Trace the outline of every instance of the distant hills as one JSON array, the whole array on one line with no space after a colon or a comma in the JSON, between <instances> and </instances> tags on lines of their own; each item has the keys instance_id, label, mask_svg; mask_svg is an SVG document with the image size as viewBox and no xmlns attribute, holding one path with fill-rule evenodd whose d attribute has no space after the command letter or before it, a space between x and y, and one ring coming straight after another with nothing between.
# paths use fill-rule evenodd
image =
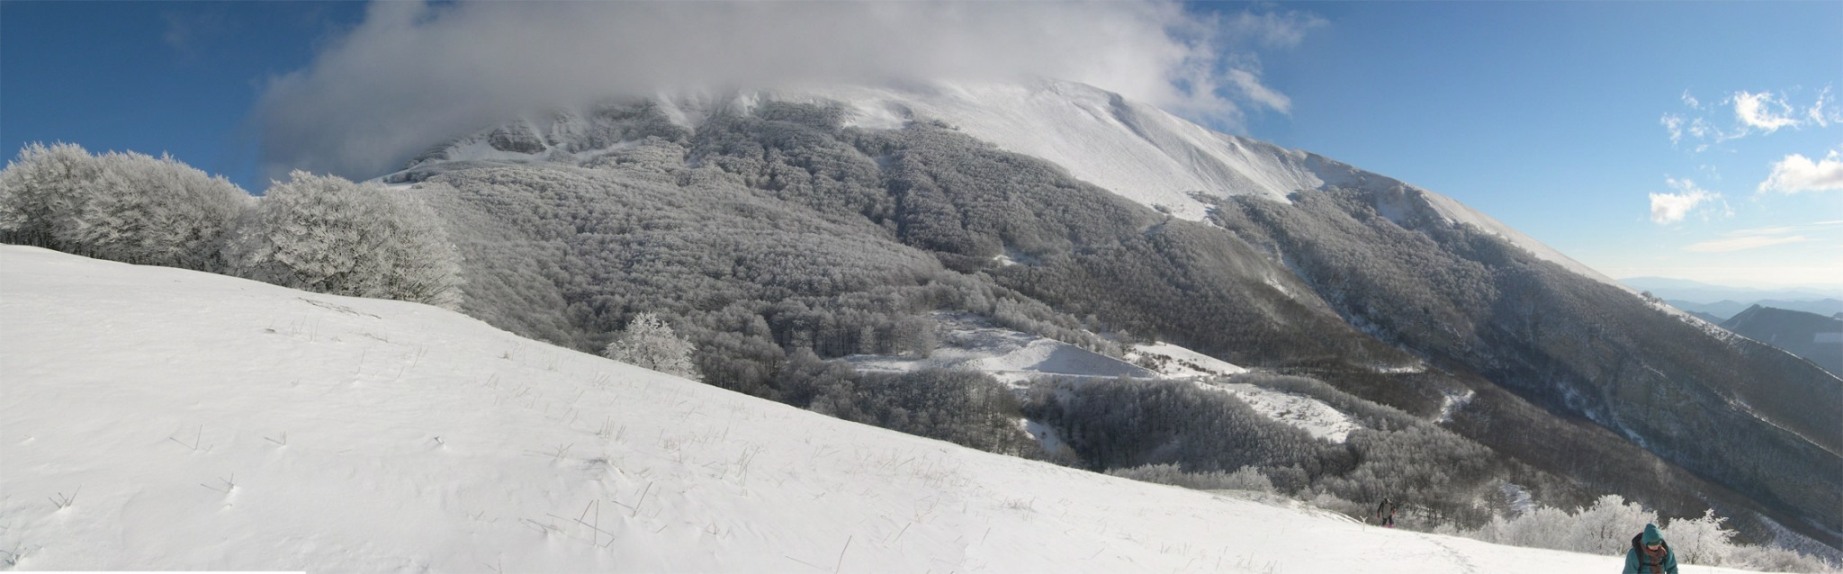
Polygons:
<instances>
[{"instance_id":1,"label":"distant hills","mask_svg":"<svg viewBox=\"0 0 1843 574\"><path fill-rule=\"evenodd\" d=\"M1640 290L1649 291L1661 298L1707 302L1728 299L1740 300L1747 299L1773 299L1794 300L1843 299L1843 285L1811 286L1766 289L1726 286L1687 280L1657 277L1634 277L1620 279L1621 283Z\"/></svg>"},{"instance_id":2,"label":"distant hills","mask_svg":"<svg viewBox=\"0 0 1843 574\"><path fill-rule=\"evenodd\" d=\"M1735 301L1737 300L1723 300L1711 303L1702 303L1666 298L1666 302L1674 307L1700 316L1715 323L1723 322L1754 306L1795 311L1829 317L1843 312L1843 300L1831 298L1814 300L1790 300L1770 299Z\"/></svg>"},{"instance_id":3,"label":"distant hills","mask_svg":"<svg viewBox=\"0 0 1843 574\"><path fill-rule=\"evenodd\" d=\"M1843 286L1831 286L1761 289L1723 286L1687 280L1656 277L1636 277L1619 280L1623 284L1654 295L1675 307L1719 324L1755 305L1766 307L1811 313L1827 317L1843 312Z\"/></svg>"}]
</instances>

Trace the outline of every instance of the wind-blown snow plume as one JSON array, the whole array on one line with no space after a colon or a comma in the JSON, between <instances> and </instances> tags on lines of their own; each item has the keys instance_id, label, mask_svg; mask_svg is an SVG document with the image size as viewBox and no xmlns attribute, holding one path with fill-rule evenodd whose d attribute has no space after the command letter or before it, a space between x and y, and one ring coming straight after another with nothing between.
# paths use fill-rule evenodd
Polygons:
<instances>
[{"instance_id":1,"label":"wind-blown snow plume","mask_svg":"<svg viewBox=\"0 0 1843 574\"><path fill-rule=\"evenodd\" d=\"M1035 76L1084 82L1232 129L1249 109L1288 112L1285 96L1261 83L1257 51L1291 47L1322 19L1296 13L1202 14L1165 0L1122 2L1021 3L1015 2L566 2L532 3L483 2L433 6L420 2L376 2L359 26L327 45L307 68L271 79L253 118L262 131L266 169L274 175L299 168L362 178L379 174L429 145L529 111L580 104L614 95L652 95L664 90L767 88L818 82L1002 81Z\"/></svg>"}]
</instances>

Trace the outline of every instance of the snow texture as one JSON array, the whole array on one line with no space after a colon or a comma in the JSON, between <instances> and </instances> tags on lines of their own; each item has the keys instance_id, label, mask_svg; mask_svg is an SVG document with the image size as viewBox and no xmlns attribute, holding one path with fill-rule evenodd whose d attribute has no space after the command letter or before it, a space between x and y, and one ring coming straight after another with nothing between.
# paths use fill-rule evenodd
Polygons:
<instances>
[{"instance_id":1,"label":"snow texture","mask_svg":"<svg viewBox=\"0 0 1843 574\"><path fill-rule=\"evenodd\" d=\"M20 569L118 569L503 572L1174 572L1617 572L1622 558L1496 546L1471 540L1376 528L1286 507L1122 479L986 453L842 421L514 336L462 315L421 304L312 294L223 276L91 260L34 248L0 246L0 488L0 564Z\"/></svg>"},{"instance_id":2,"label":"snow texture","mask_svg":"<svg viewBox=\"0 0 1843 574\"><path fill-rule=\"evenodd\" d=\"M1240 399L1256 412L1275 420L1304 430L1315 438L1341 444L1347 440L1349 433L1362 427L1348 415L1323 402L1313 398L1272 390L1252 385L1251 384L1202 385L1204 388L1225 391Z\"/></svg>"},{"instance_id":3,"label":"snow texture","mask_svg":"<svg viewBox=\"0 0 1843 574\"><path fill-rule=\"evenodd\" d=\"M1149 359L1159 365L1158 373L1166 377L1209 377L1233 375L1248 372L1248 369L1212 357L1175 344L1162 342L1146 345L1136 345L1126 359L1136 361Z\"/></svg>"}]
</instances>

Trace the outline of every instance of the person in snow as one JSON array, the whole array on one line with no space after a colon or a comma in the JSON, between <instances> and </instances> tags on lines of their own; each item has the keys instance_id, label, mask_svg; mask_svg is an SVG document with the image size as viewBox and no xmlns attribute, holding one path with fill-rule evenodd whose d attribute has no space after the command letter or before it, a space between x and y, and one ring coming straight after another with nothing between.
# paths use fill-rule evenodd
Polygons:
<instances>
[{"instance_id":1,"label":"person in snow","mask_svg":"<svg viewBox=\"0 0 1843 574\"><path fill-rule=\"evenodd\" d=\"M1377 508L1376 517L1380 525L1391 528L1394 526L1394 515L1396 511L1396 505L1390 498L1384 498Z\"/></svg>"},{"instance_id":2,"label":"person in snow","mask_svg":"<svg viewBox=\"0 0 1843 574\"><path fill-rule=\"evenodd\" d=\"M1634 536L1631 548L1626 555L1625 574L1678 574L1678 569L1674 554L1662 538L1655 524L1647 524L1642 533Z\"/></svg>"}]
</instances>

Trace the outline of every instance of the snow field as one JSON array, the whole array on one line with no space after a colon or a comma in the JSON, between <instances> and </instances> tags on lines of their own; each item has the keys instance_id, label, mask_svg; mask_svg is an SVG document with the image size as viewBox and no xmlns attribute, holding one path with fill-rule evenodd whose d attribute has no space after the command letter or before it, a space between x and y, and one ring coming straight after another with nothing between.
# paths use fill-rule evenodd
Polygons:
<instances>
[{"instance_id":1,"label":"snow field","mask_svg":"<svg viewBox=\"0 0 1843 574\"><path fill-rule=\"evenodd\" d=\"M1383 529L1230 497L1142 483L996 455L846 422L513 336L461 315L422 305L311 294L227 277L91 260L32 248L0 246L0 548L0 563L18 569L202 569L489 572L927 572L932 571L1063 572L1189 571L1258 572L1612 572L1620 558L1494 546L1482 542Z\"/></svg>"}]
</instances>

